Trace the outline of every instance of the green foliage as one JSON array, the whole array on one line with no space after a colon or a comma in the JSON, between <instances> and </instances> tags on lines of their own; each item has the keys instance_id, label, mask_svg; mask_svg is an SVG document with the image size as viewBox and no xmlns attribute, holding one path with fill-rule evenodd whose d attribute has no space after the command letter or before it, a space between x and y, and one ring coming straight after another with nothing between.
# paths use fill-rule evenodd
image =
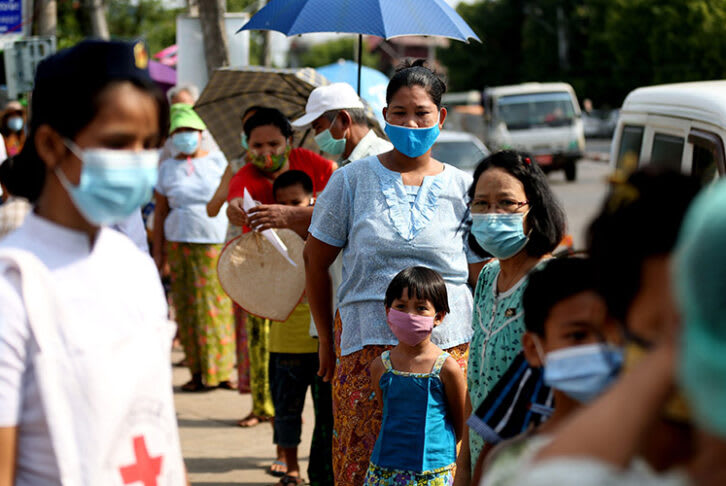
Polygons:
<instances>
[{"instance_id":1,"label":"green foliage","mask_svg":"<svg viewBox=\"0 0 726 486\"><path fill-rule=\"evenodd\" d=\"M150 52L154 53L176 42L176 17L186 12L186 9L165 9L162 0L106 0L106 5L109 30L112 37L120 39L144 39L148 44ZM67 47L75 44L91 34L90 22L82 0L58 1L58 43L60 48ZM227 0L227 11L232 12L240 12L258 0Z\"/></svg>"},{"instance_id":2,"label":"green foliage","mask_svg":"<svg viewBox=\"0 0 726 486\"><path fill-rule=\"evenodd\" d=\"M662 83L721 78L726 75L726 0L482 0L474 5L460 4L458 11L483 40L483 45L452 42L451 47L439 52L440 58L449 69L450 89L457 91L518 82L563 80L572 84L580 96L592 98L597 105L607 104L618 106L628 92L639 86ZM567 40L567 63L562 63L558 55L558 7L564 14L564 24L560 24Z\"/></svg>"},{"instance_id":3,"label":"green foliage","mask_svg":"<svg viewBox=\"0 0 726 486\"><path fill-rule=\"evenodd\" d=\"M333 63L341 59L350 60L354 60L356 47L359 40L351 38L344 38L315 45L311 47L301 55L301 63L303 66L318 67ZM362 59L364 65L378 69L379 63L379 55L368 52L364 46Z\"/></svg>"},{"instance_id":4,"label":"green foliage","mask_svg":"<svg viewBox=\"0 0 726 486\"><path fill-rule=\"evenodd\" d=\"M259 2L256 0L227 0L227 12L239 12L247 9L251 5Z\"/></svg>"},{"instance_id":5,"label":"green foliage","mask_svg":"<svg viewBox=\"0 0 726 486\"><path fill-rule=\"evenodd\" d=\"M152 54L176 42L176 19L177 15L184 13L184 9L164 9L159 0L140 0L133 2L126 0L111 0L107 5L107 17L111 36L117 38L128 39L143 38L147 43Z\"/></svg>"}]
</instances>

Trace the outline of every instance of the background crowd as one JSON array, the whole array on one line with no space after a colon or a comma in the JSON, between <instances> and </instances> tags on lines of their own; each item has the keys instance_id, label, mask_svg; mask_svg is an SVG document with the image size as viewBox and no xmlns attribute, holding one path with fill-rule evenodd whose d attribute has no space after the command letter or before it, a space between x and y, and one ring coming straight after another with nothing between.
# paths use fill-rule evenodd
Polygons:
<instances>
[{"instance_id":1,"label":"background crowd","mask_svg":"<svg viewBox=\"0 0 726 486\"><path fill-rule=\"evenodd\" d=\"M567 219L543 172L527 154L500 150L481 161L472 176L431 157L431 149L446 121L445 82L421 61L403 64L387 84L384 139L375 134L359 98L347 84L324 85L311 92L303 117L291 121L275 107L255 106L241 113L243 159L227 161L193 107L197 94L193 87L177 87L165 98L153 87L134 45L87 40L40 63L28 122L22 105L8 104L0 122L8 159L0 166L3 194L2 217L25 207L0 249L0 484L63 484L75 477L88 484L107 484L111 476L140 482L128 464L149 447L153 474L182 485L185 476L169 379L172 333L162 280L166 281L177 333L192 379L180 388L187 393L220 388L252 393L252 411L238 422L244 428L272 421L276 451L269 469L282 486L303 483L298 457L305 397L310 389L316 410L308 473L310 484L371 485L724 484L726 448L723 341L724 298L726 185L718 182L704 188L685 174L644 170L613 176L610 192L590 227L583 254L559 256ZM220 254L253 231L292 230L304 241L306 294L283 323L250 314L226 296L216 275ZM294 130L311 130L322 155L292 144ZM91 63L100 67L78 85L78 72ZM153 217L141 219L153 189ZM256 205L244 211L245 193ZM262 276L243 285L266 285Z\"/></svg>"}]
</instances>

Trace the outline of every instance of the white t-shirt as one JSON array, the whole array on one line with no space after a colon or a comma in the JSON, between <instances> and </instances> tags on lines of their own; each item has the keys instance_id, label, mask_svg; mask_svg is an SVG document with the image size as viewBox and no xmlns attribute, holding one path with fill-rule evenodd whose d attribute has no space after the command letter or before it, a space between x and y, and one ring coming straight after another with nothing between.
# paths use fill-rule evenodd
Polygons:
<instances>
[{"instance_id":1,"label":"white t-shirt","mask_svg":"<svg viewBox=\"0 0 726 486\"><path fill-rule=\"evenodd\" d=\"M63 227L41 218L31 212L22 227L0 242L0 248L16 248L30 252L43 262L50 272L54 287L67 313L63 328L80 350L108 340L109 335L120 331L136 340L144 338L150 322L167 322L167 309L162 288L154 265L149 256L139 251L128 238L111 229L101 228L92 249L86 234ZM59 484L58 471L32 360L36 348L19 290L19 277L15 271L0 276L0 396L0 427L17 426L19 439L16 478L16 485L46 485ZM160 394L172 393L171 384L160 384ZM178 438L178 431L174 423L172 434ZM171 463L182 458L164 458Z\"/></svg>"},{"instance_id":2,"label":"white t-shirt","mask_svg":"<svg viewBox=\"0 0 726 486\"><path fill-rule=\"evenodd\" d=\"M674 471L659 474L652 470L644 461L636 459L628 469L622 470L597 460L586 458L562 458L527 464L509 484L519 486L579 486L583 485L592 486L688 486L692 485L688 477L681 471Z\"/></svg>"}]
</instances>

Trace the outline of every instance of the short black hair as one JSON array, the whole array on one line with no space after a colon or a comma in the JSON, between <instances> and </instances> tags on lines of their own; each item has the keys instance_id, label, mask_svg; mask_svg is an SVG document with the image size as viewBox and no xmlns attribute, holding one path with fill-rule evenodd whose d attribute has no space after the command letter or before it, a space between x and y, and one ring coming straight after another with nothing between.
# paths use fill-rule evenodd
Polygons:
<instances>
[{"instance_id":1,"label":"short black hair","mask_svg":"<svg viewBox=\"0 0 726 486\"><path fill-rule=\"evenodd\" d=\"M394 75L391 79L387 87L386 96L386 103L390 104L391 100L400 89L404 87L420 86L424 88L429 96L436 106L440 109L442 105L442 96L447 90L447 86L441 76L426 66L426 62L423 58L415 61L407 61L398 66Z\"/></svg>"},{"instance_id":2,"label":"short black hair","mask_svg":"<svg viewBox=\"0 0 726 486\"><path fill-rule=\"evenodd\" d=\"M385 305L388 309L392 306L394 300L401 297L404 289L408 289L409 299L413 296L419 299L430 301L437 313L442 312L448 314L450 311L446 286L444 279L438 272L425 267L416 266L407 268L396 275L388 286L385 296Z\"/></svg>"},{"instance_id":3,"label":"short black hair","mask_svg":"<svg viewBox=\"0 0 726 486\"><path fill-rule=\"evenodd\" d=\"M289 121L282 112L274 108L262 107L257 110L255 114L250 117L244 124L244 131L247 137L249 138L253 130L261 126L271 125L277 127L286 139L293 135L293 130Z\"/></svg>"},{"instance_id":4,"label":"short black hair","mask_svg":"<svg viewBox=\"0 0 726 486\"><path fill-rule=\"evenodd\" d=\"M674 249L682 222L688 207L700 188L696 178L679 173L649 166L634 172L625 180L618 180L613 183L600 212L590 225L587 236L589 254L593 262L599 292L604 297L609 312L624 324L628 309L640 289L643 263L651 257L666 256Z\"/></svg>"},{"instance_id":5,"label":"short black hair","mask_svg":"<svg viewBox=\"0 0 726 486\"><path fill-rule=\"evenodd\" d=\"M306 195L313 195L313 183L311 178L305 172L297 170L290 170L283 173L276 178L273 183L273 195L275 195L279 189L290 187L300 183Z\"/></svg>"},{"instance_id":6,"label":"short black hair","mask_svg":"<svg viewBox=\"0 0 726 486\"><path fill-rule=\"evenodd\" d=\"M541 257L553 251L560 243L564 236L566 221L565 213L553 192L545 174L532 158L526 154L510 150L495 152L483 159L474 171L473 182L468 191L469 201L473 201L478 180L484 172L492 168L501 168L517 179L523 184L526 197L529 202L529 211L526 217L527 224L530 229L529 240L525 248L528 254L535 257ZM474 237L470 234L469 239L470 247L481 256L490 256L477 243Z\"/></svg>"},{"instance_id":7,"label":"short black hair","mask_svg":"<svg viewBox=\"0 0 726 486\"><path fill-rule=\"evenodd\" d=\"M592 263L589 259L577 257L567 257L550 260L540 269L531 274L526 288L523 294L524 323L527 331L534 333L540 336L545 336L545 323L551 310L557 303L582 292L596 290Z\"/></svg>"}]
</instances>

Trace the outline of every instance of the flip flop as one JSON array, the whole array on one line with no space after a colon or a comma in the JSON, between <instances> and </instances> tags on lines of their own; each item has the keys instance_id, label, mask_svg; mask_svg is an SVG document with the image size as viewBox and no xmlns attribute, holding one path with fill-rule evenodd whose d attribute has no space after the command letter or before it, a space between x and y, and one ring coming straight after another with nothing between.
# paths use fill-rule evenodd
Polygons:
<instances>
[{"instance_id":1,"label":"flip flop","mask_svg":"<svg viewBox=\"0 0 726 486\"><path fill-rule=\"evenodd\" d=\"M287 470L287 464L283 461L278 459L278 460L273 461L269 468L267 472L271 475L275 477L282 477L286 476ZM273 470L274 466L279 466L279 470Z\"/></svg>"},{"instance_id":2,"label":"flip flop","mask_svg":"<svg viewBox=\"0 0 726 486\"><path fill-rule=\"evenodd\" d=\"M221 381L217 386L217 388L227 390L236 390L237 388L237 384L229 380L224 380L226 381Z\"/></svg>"},{"instance_id":3,"label":"flip flop","mask_svg":"<svg viewBox=\"0 0 726 486\"><path fill-rule=\"evenodd\" d=\"M194 380L190 380L190 381L186 383L180 387L182 391L187 392L200 392L212 390L208 387L202 383Z\"/></svg>"},{"instance_id":4,"label":"flip flop","mask_svg":"<svg viewBox=\"0 0 726 486\"><path fill-rule=\"evenodd\" d=\"M305 481L301 477L295 476L284 475L277 484L276 486L305 485Z\"/></svg>"},{"instance_id":5,"label":"flip flop","mask_svg":"<svg viewBox=\"0 0 726 486\"><path fill-rule=\"evenodd\" d=\"M237 426L244 428L248 428L256 426L264 422L270 422L272 419L272 417L260 416L250 413L249 415L237 422Z\"/></svg>"}]
</instances>

